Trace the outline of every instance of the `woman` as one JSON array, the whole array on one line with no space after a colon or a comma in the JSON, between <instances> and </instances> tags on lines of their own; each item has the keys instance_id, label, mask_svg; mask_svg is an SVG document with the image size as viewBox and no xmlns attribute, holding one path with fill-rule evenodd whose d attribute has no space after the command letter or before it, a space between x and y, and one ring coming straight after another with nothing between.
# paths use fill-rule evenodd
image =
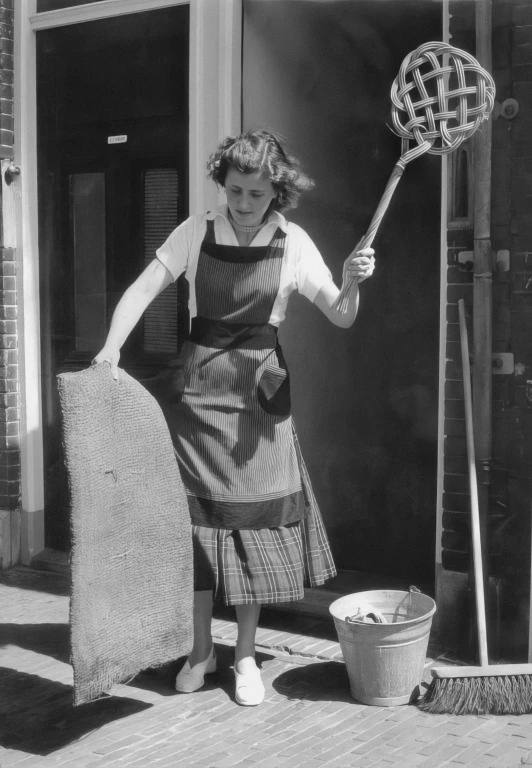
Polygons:
<instances>
[{"instance_id":1,"label":"woman","mask_svg":"<svg viewBox=\"0 0 532 768\"><path fill-rule=\"evenodd\" d=\"M264 688L255 660L255 638L261 604L302 599L304 585L320 585L335 572L327 540L298 446L290 415L289 378L276 334L291 292L297 290L308 298L336 325L349 328L357 314L359 295L356 280L350 292L346 313L340 313L333 307L339 291L313 242L301 228L286 221L281 212L296 206L301 193L313 185L273 133L258 130L224 140L208 161L209 177L226 190L227 205L207 214L192 216L177 228L157 252L157 257L123 295L114 313L108 337L95 362L109 361L115 378L122 345L150 302L184 271L190 284L191 337L183 346L184 388L172 406L169 421L190 509L194 543L194 645L176 680L177 691L192 692L203 686L205 675L217 669L210 629L214 596L235 607L238 631L235 653L235 700L242 705L257 705L264 699ZM351 254L344 264L343 281L355 275L360 283L373 273L375 263L372 248Z\"/></svg>"}]
</instances>

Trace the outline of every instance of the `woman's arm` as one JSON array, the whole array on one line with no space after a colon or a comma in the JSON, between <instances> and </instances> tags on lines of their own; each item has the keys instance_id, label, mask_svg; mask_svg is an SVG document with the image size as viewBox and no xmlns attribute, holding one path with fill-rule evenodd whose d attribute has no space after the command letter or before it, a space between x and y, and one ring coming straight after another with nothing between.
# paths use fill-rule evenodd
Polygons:
<instances>
[{"instance_id":1,"label":"woman's arm","mask_svg":"<svg viewBox=\"0 0 532 768\"><path fill-rule=\"evenodd\" d=\"M359 295L358 284L372 275L375 267L374 251L371 247L359 251L355 250L344 263L343 276L343 285L351 278L356 277L357 281L353 282L347 298L347 309L344 313L333 308L340 291L332 282L324 286L314 299L314 303L325 315L330 321L339 327L347 328L352 325L357 315L359 303Z\"/></svg>"},{"instance_id":2,"label":"woman's arm","mask_svg":"<svg viewBox=\"0 0 532 768\"><path fill-rule=\"evenodd\" d=\"M125 292L117 305L113 315L109 332L104 346L94 359L93 363L99 363L106 360L110 362L112 375L115 379L119 378L117 368L120 356L120 350L129 335L150 303L169 285L173 282L173 277L167 268L155 258L146 268L137 279Z\"/></svg>"}]
</instances>

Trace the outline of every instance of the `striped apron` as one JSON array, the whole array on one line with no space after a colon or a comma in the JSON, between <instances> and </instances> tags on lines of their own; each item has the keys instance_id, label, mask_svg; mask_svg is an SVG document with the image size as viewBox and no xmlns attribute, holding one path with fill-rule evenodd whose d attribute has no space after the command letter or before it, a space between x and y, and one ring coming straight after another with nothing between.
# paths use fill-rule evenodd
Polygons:
<instances>
[{"instance_id":1,"label":"striped apron","mask_svg":"<svg viewBox=\"0 0 532 768\"><path fill-rule=\"evenodd\" d=\"M200 251L195 282L198 316L193 319L190 336L183 346L183 391L172 407L172 434L188 501L193 529L196 589L210 589L228 605L288 601L302 598L304 586L316 586L336 574L321 516L314 498L290 416L289 378L277 337L277 328L268 323L279 288L285 247L285 234L279 227L267 247L240 247L216 244L213 221L207 221L207 231Z\"/></svg>"}]
</instances>

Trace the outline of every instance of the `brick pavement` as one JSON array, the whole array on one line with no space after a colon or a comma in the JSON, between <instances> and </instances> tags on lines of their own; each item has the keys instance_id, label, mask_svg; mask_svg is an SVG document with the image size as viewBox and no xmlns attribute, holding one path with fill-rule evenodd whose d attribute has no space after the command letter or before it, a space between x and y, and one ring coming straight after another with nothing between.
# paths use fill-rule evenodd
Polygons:
<instances>
[{"instance_id":1,"label":"brick pavement","mask_svg":"<svg viewBox=\"0 0 532 768\"><path fill-rule=\"evenodd\" d=\"M179 662L142 674L127 685L117 685L109 698L76 708L71 707L71 669L68 663L68 582L54 574L38 574L19 567L0 577L0 768L104 768L108 766L143 768L328 768L440 768L512 768L532 764L532 716L430 716L411 706L384 708L359 705L350 698L346 673L333 636L316 626L316 637L290 631L290 615L275 621L273 613L267 611L258 634L258 654L267 690L265 703L257 708L241 708L233 702L232 653L235 627L225 616L216 619L214 625L220 668L203 690L190 695L175 694L172 684Z\"/></svg>"}]
</instances>

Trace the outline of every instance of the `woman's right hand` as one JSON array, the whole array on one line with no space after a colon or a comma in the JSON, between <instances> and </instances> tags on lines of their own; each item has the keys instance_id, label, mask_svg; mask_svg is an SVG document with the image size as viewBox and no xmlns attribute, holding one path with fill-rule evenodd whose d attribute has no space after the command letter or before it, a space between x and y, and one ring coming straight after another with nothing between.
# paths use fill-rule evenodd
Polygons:
<instances>
[{"instance_id":1,"label":"woman's right hand","mask_svg":"<svg viewBox=\"0 0 532 768\"><path fill-rule=\"evenodd\" d=\"M111 372L114 379L118 381L118 365L120 357L120 350L106 345L92 360L92 365L96 365L103 362L108 362L111 368Z\"/></svg>"}]
</instances>

